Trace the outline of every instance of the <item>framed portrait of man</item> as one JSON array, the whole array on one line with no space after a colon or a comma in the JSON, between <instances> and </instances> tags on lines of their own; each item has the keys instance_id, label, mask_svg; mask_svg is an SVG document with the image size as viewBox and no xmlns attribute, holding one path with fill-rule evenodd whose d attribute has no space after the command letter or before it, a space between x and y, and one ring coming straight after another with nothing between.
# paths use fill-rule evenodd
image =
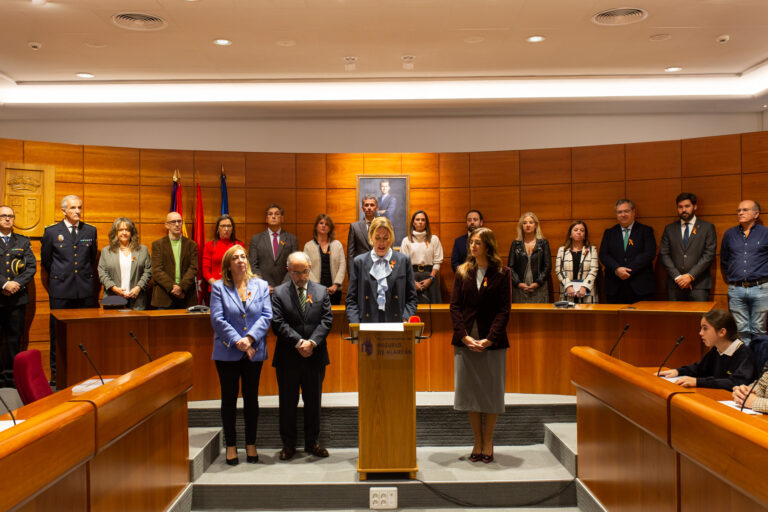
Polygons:
<instances>
[{"instance_id":1,"label":"framed portrait of man","mask_svg":"<svg viewBox=\"0 0 768 512\"><path fill-rule=\"evenodd\" d=\"M378 201L377 217L383 216L388 218L393 227L395 234L394 246L399 247L402 240L406 235L408 227L409 199L409 176L405 175L357 175L357 205L361 204L362 197L366 194L373 194ZM358 207L358 220L364 219L363 212Z\"/></svg>"}]
</instances>

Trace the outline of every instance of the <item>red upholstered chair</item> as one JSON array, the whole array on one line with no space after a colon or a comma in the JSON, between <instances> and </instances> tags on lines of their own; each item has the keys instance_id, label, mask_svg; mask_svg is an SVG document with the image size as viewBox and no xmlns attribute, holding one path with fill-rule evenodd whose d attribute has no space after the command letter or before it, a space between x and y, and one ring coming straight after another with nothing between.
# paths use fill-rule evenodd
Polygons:
<instances>
[{"instance_id":1,"label":"red upholstered chair","mask_svg":"<svg viewBox=\"0 0 768 512\"><path fill-rule=\"evenodd\" d=\"M18 353L14 360L14 378L17 390L22 401L26 405L40 399L53 393L48 381L45 376L42 365L41 354L39 350L32 349Z\"/></svg>"}]
</instances>

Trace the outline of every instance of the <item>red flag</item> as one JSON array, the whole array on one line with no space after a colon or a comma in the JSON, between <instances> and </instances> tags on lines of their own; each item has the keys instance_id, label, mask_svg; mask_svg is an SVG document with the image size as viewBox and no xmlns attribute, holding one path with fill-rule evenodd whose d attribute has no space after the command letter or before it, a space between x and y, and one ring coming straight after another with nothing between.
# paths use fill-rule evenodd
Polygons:
<instances>
[{"instance_id":1,"label":"red flag","mask_svg":"<svg viewBox=\"0 0 768 512\"><path fill-rule=\"evenodd\" d=\"M198 304L207 304L207 285L202 274L203 266L203 255L205 243L204 222L204 215L202 197L199 182L196 189L197 197L195 214L194 233L194 239L198 247L197 251L198 261L198 274L196 278L196 284Z\"/></svg>"}]
</instances>

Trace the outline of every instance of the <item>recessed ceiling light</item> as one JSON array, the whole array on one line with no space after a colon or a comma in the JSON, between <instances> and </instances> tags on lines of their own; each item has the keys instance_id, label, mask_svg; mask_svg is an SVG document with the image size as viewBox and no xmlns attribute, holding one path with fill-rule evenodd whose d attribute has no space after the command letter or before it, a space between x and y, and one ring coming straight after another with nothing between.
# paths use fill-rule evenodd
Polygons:
<instances>
[{"instance_id":1,"label":"recessed ceiling light","mask_svg":"<svg viewBox=\"0 0 768 512\"><path fill-rule=\"evenodd\" d=\"M485 41L485 38L481 36L469 36L471 37L466 37L463 41L468 44L476 44L481 43Z\"/></svg>"},{"instance_id":2,"label":"recessed ceiling light","mask_svg":"<svg viewBox=\"0 0 768 512\"><path fill-rule=\"evenodd\" d=\"M76 74L77 77L87 79L94 78L95 76L94 74L85 72L81 72Z\"/></svg>"},{"instance_id":3,"label":"recessed ceiling light","mask_svg":"<svg viewBox=\"0 0 768 512\"><path fill-rule=\"evenodd\" d=\"M720 44L725 44L730 40L730 36L727 34L722 34L716 37L716 42L718 42Z\"/></svg>"},{"instance_id":4,"label":"recessed ceiling light","mask_svg":"<svg viewBox=\"0 0 768 512\"><path fill-rule=\"evenodd\" d=\"M221 39L217 39L213 40L213 44L221 46L227 46L232 45L232 41L227 39L219 38Z\"/></svg>"},{"instance_id":5,"label":"recessed ceiling light","mask_svg":"<svg viewBox=\"0 0 768 512\"><path fill-rule=\"evenodd\" d=\"M292 47L297 45L295 44L297 44L295 40L279 40L274 43L278 46L285 47Z\"/></svg>"},{"instance_id":6,"label":"recessed ceiling light","mask_svg":"<svg viewBox=\"0 0 768 512\"><path fill-rule=\"evenodd\" d=\"M534 35L527 38L526 41L532 43L536 43L544 41L546 39L544 36L538 35Z\"/></svg>"},{"instance_id":7,"label":"recessed ceiling light","mask_svg":"<svg viewBox=\"0 0 768 512\"><path fill-rule=\"evenodd\" d=\"M345 71L354 71L356 68L357 57L353 56L345 56L344 59L344 67Z\"/></svg>"},{"instance_id":8,"label":"recessed ceiling light","mask_svg":"<svg viewBox=\"0 0 768 512\"><path fill-rule=\"evenodd\" d=\"M650 41L655 42L665 41L671 39L673 35L665 33L661 33L659 34L655 34L650 36L649 39Z\"/></svg>"},{"instance_id":9,"label":"recessed ceiling light","mask_svg":"<svg viewBox=\"0 0 768 512\"><path fill-rule=\"evenodd\" d=\"M415 57L414 55L403 55L401 58L402 62L402 66L404 70L409 70L409 71L414 69L414 65Z\"/></svg>"},{"instance_id":10,"label":"recessed ceiling light","mask_svg":"<svg viewBox=\"0 0 768 512\"><path fill-rule=\"evenodd\" d=\"M768 104L764 104L766 105L762 105L763 110L764 109L768 108Z\"/></svg>"},{"instance_id":11,"label":"recessed ceiling light","mask_svg":"<svg viewBox=\"0 0 768 512\"><path fill-rule=\"evenodd\" d=\"M47 0L30 0L30 2L32 5L41 6L46 4L47 2Z\"/></svg>"},{"instance_id":12,"label":"recessed ceiling light","mask_svg":"<svg viewBox=\"0 0 768 512\"><path fill-rule=\"evenodd\" d=\"M677 66L672 66L664 69L665 72L669 72L670 73L674 72L678 72L682 70L684 68Z\"/></svg>"}]
</instances>

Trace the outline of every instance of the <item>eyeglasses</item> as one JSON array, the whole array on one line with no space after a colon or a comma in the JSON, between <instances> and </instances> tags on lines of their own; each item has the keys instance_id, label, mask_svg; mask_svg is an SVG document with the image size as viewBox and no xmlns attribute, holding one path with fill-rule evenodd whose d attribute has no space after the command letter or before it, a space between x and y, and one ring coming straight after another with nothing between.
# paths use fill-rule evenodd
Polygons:
<instances>
[{"instance_id":1,"label":"eyeglasses","mask_svg":"<svg viewBox=\"0 0 768 512\"><path fill-rule=\"evenodd\" d=\"M306 269L302 271L288 271L293 275L298 275L296 276L303 275L309 275L310 271L309 269Z\"/></svg>"},{"instance_id":2,"label":"eyeglasses","mask_svg":"<svg viewBox=\"0 0 768 512\"><path fill-rule=\"evenodd\" d=\"M166 221L167 224L182 224L183 222L183 220L179 219L180 220L176 220Z\"/></svg>"},{"instance_id":3,"label":"eyeglasses","mask_svg":"<svg viewBox=\"0 0 768 512\"><path fill-rule=\"evenodd\" d=\"M14 219L16 215L12 214L0 214L0 219Z\"/></svg>"}]
</instances>

